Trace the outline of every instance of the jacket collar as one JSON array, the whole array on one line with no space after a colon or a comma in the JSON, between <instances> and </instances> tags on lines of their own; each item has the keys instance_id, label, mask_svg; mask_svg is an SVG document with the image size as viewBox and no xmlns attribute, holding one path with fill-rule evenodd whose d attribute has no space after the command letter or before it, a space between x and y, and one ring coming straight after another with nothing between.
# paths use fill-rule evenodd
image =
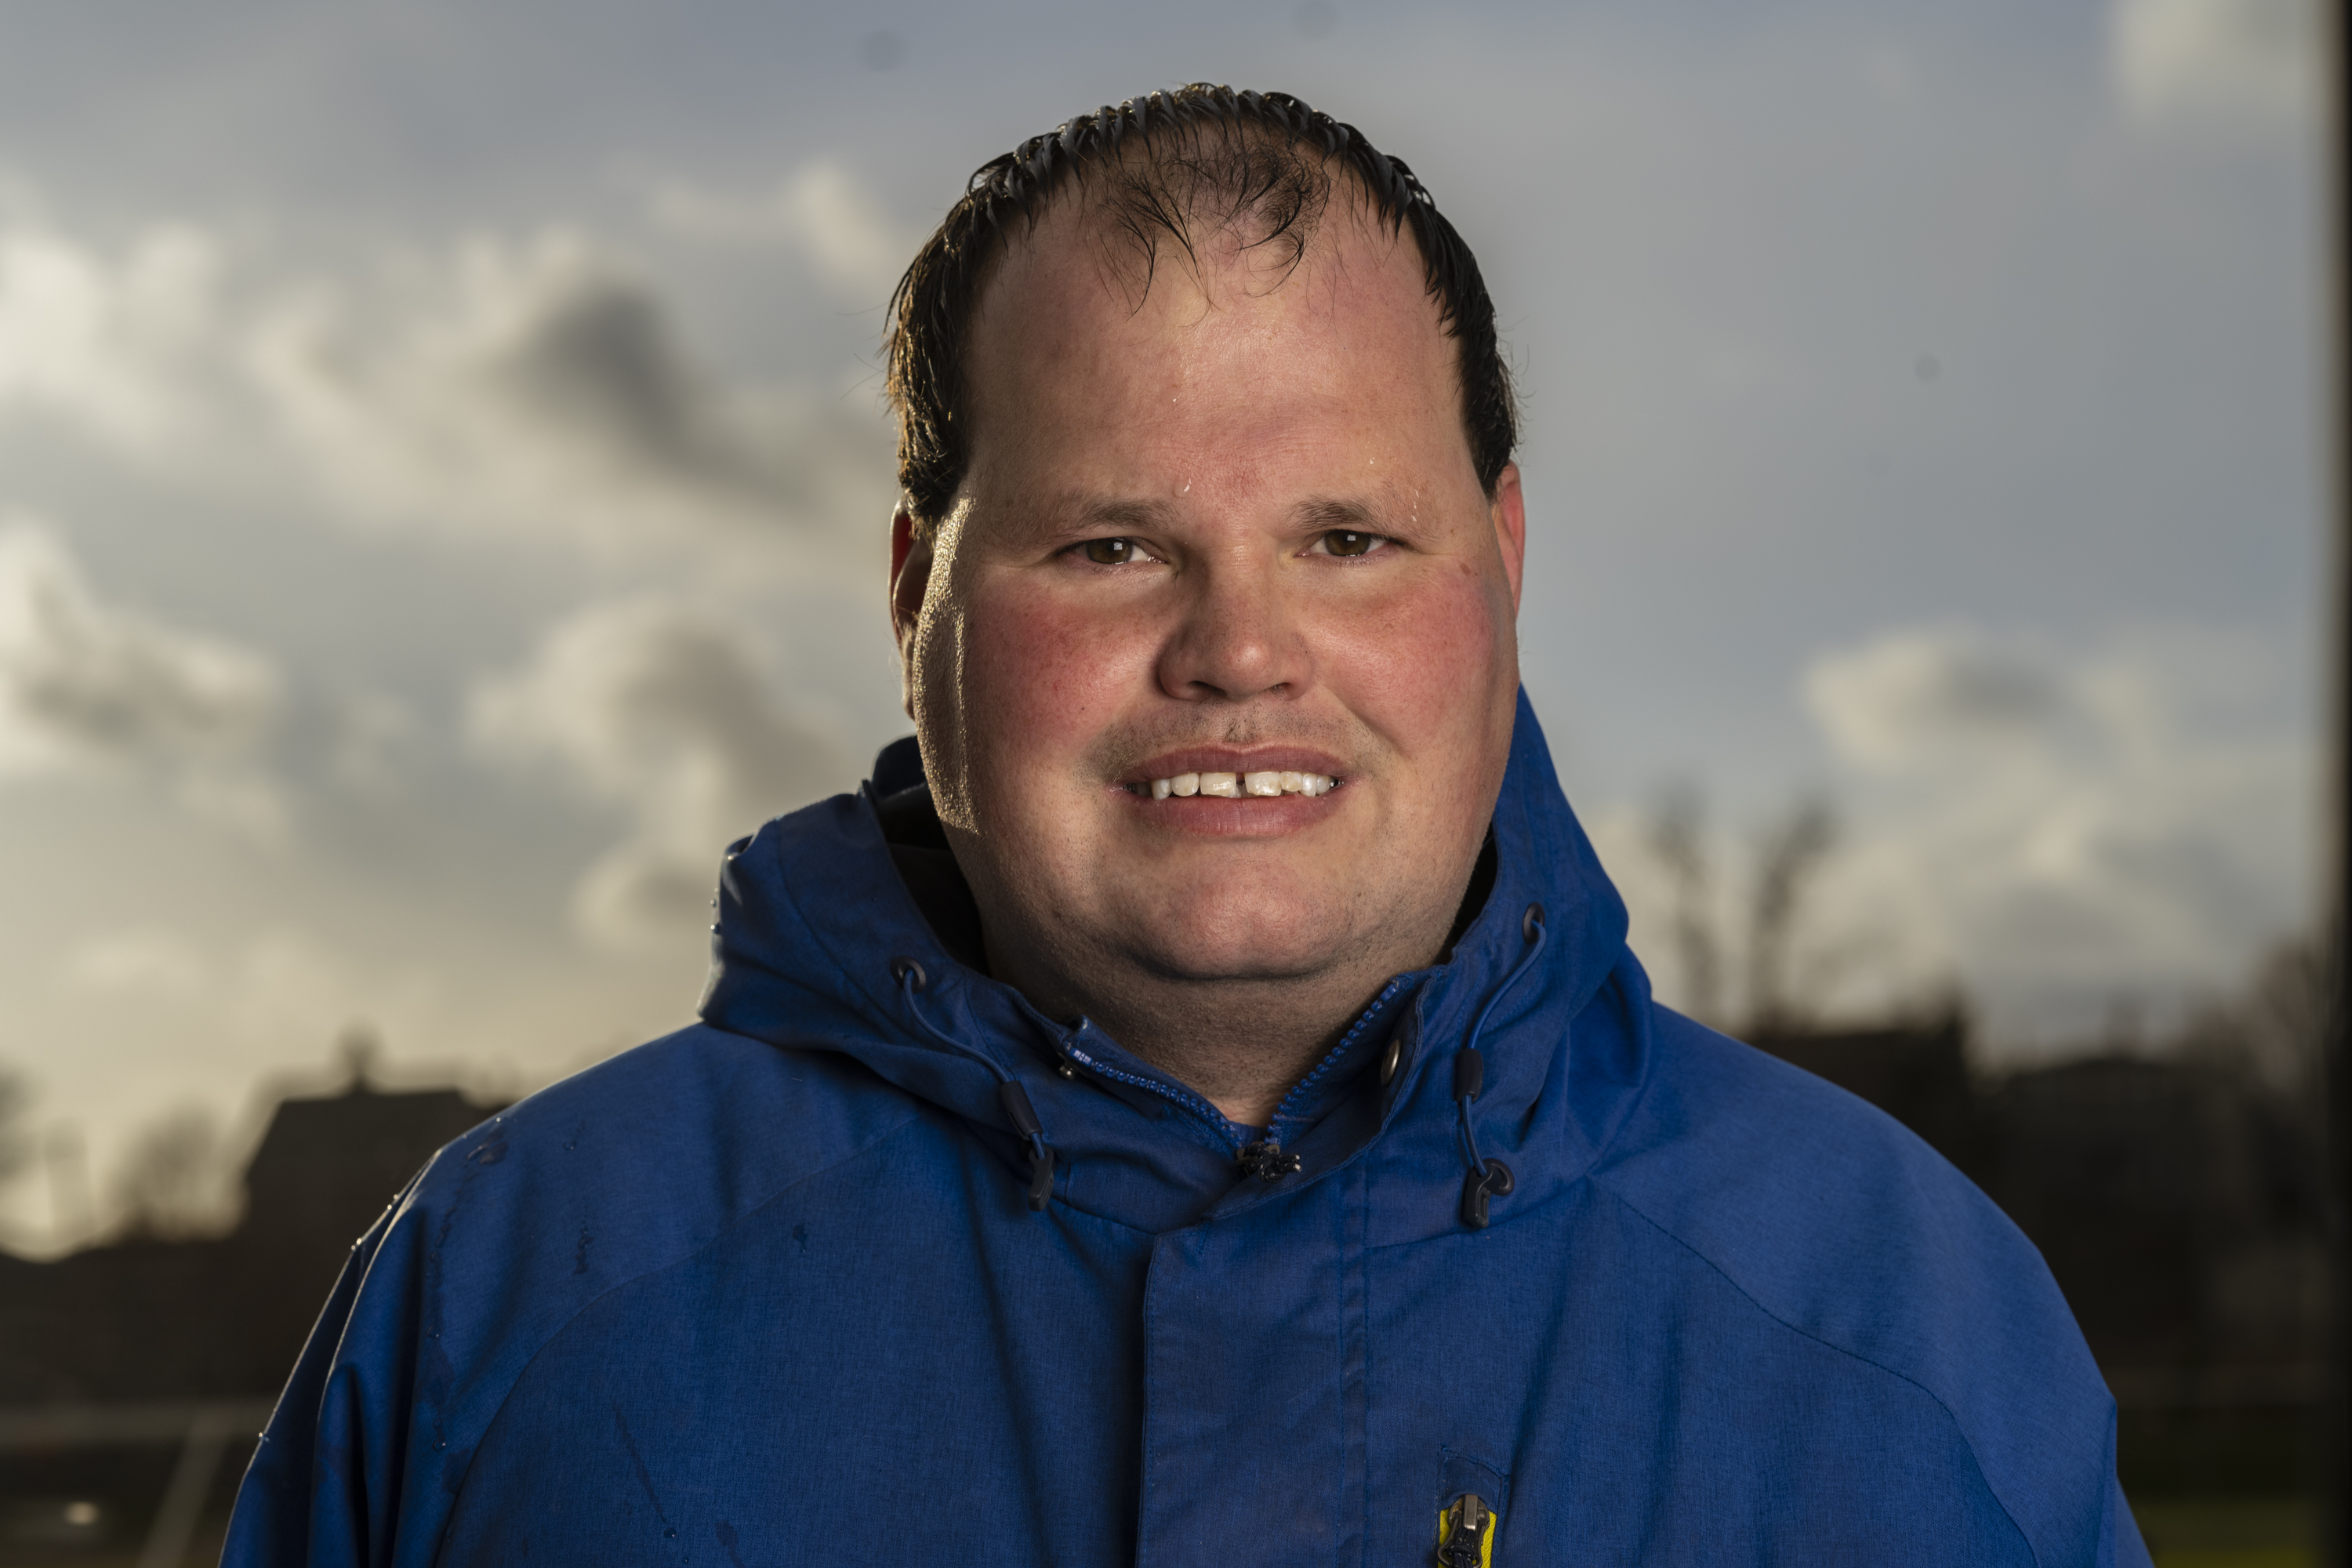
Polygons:
<instances>
[{"instance_id":1,"label":"jacket collar","mask_svg":"<svg viewBox=\"0 0 2352 1568\"><path fill-rule=\"evenodd\" d=\"M774 820L729 850L721 869L711 975L699 1011L708 1023L784 1047L847 1053L897 1089L961 1119L1024 1179L1034 1152L1017 1131L1003 1084L1020 1085L1055 1154L1055 1195L1077 1208L1155 1232L1257 1205L1370 1157L1415 1201L1390 1206L1401 1237L1452 1227L1463 1171L1452 1063L1477 1027L1486 1086L1471 1109L1482 1151L1510 1163L1519 1184L1507 1206L1528 1204L1588 1167L1640 1080L1646 1041L1646 984L1624 946L1626 911L1561 793L1540 728L1522 690L1508 764L1493 816L1494 887L1443 964L1394 978L1286 1108L1274 1130L1303 1167L1275 1183L1240 1173L1230 1127L1187 1089L1129 1055L1087 1021L1070 1028L1041 1015L1014 991L950 956L898 871L876 805L890 784L905 784L906 752L886 751L874 784ZM1530 963L1528 910L1540 908L1544 946ZM1393 1042L1400 1059L1385 1084L1377 1065ZM1589 1015L1600 1028L1570 1027Z\"/></svg>"}]
</instances>

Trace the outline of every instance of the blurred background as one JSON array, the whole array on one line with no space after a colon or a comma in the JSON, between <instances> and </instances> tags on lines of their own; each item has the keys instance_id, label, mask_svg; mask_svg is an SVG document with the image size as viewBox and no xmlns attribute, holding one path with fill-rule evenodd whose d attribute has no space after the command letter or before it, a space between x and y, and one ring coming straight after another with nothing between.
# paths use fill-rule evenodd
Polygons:
<instances>
[{"instance_id":1,"label":"blurred background","mask_svg":"<svg viewBox=\"0 0 2352 1568\"><path fill-rule=\"evenodd\" d=\"M502 1103L690 1016L719 847L768 816L854 784L903 722L882 606L893 451L877 372L883 301L972 167L1073 112L1197 78L1295 91L1412 163L1482 257L1524 395L1530 526L1525 679L1664 997L1872 1098L1926 1135L2005 1205L2050 1258L2119 1397L2125 1483L2162 1563L2304 1563L2324 1296L2316 1052L2322 1008L2328 257L2315 0L1846 0L1426 5L1321 0L1161 6L667 4L0 5L0 1563L195 1561L214 1548L236 1470L349 1242L432 1148Z\"/></svg>"}]
</instances>

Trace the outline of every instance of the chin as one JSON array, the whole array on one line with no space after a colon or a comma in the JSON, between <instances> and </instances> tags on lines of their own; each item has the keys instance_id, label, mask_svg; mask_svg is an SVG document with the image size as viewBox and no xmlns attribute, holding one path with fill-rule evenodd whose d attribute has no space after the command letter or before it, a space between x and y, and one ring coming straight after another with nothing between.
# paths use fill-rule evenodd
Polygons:
<instances>
[{"instance_id":1,"label":"chin","mask_svg":"<svg viewBox=\"0 0 2352 1568\"><path fill-rule=\"evenodd\" d=\"M1328 969L1341 955L1339 947L1328 942L1296 943L1276 950L1263 943L1242 942L1188 942L1172 943L1160 941L1138 946L1137 957L1148 967L1171 978L1191 982L1291 982L1311 977Z\"/></svg>"},{"instance_id":2,"label":"chin","mask_svg":"<svg viewBox=\"0 0 2352 1568\"><path fill-rule=\"evenodd\" d=\"M1190 898L1137 902L1157 911L1145 927L1131 931L1131 949L1149 967L1189 980L1281 980L1316 974L1341 956L1350 936L1343 909L1321 900L1277 900L1241 893L1228 886Z\"/></svg>"}]
</instances>

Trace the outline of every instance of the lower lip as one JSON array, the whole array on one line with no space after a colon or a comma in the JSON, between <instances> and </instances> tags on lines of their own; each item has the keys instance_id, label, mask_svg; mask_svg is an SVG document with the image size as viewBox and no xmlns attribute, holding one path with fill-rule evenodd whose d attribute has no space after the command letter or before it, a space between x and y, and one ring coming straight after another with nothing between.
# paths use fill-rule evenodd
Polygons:
<instances>
[{"instance_id":1,"label":"lower lip","mask_svg":"<svg viewBox=\"0 0 2352 1568\"><path fill-rule=\"evenodd\" d=\"M1308 828L1330 818L1348 794L1345 784L1320 796L1297 795L1226 797L1200 795L1155 799L1121 788L1115 792L1148 825L1177 832L1220 837L1277 837Z\"/></svg>"}]
</instances>

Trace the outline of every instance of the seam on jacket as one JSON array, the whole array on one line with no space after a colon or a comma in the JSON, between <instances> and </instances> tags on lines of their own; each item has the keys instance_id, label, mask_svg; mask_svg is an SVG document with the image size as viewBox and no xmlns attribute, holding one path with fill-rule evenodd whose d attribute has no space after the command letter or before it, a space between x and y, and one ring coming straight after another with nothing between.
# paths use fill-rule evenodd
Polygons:
<instances>
[{"instance_id":1,"label":"seam on jacket","mask_svg":"<svg viewBox=\"0 0 2352 1568\"><path fill-rule=\"evenodd\" d=\"M446 1539L481 1447L502 1415L511 1395L541 1357L592 1307L614 1293L691 1261L731 1235L732 1231L782 1200L800 1186L867 1154L924 1120L920 1110L910 1110L906 1119L835 1161L799 1175L723 1226L705 1242L676 1257L616 1281L585 1300L550 1330L511 1379L482 1425L479 1436L469 1449L465 1467L450 1494L452 1501L435 1544L431 1561L438 1564L446 1547Z\"/></svg>"},{"instance_id":2,"label":"seam on jacket","mask_svg":"<svg viewBox=\"0 0 2352 1568\"><path fill-rule=\"evenodd\" d=\"M2027 1548L2031 1560L2040 1568L2042 1559L2038 1548L1984 1470L1981 1459L1967 1429L1947 1402L1931 1388L1905 1373L1794 1324L1769 1308L1711 1258L1598 1177L1592 1177L1593 1186L1712 1271L1763 1315L1789 1331L1914 1387L1930 1399L1950 1422L1978 1473L1979 1481Z\"/></svg>"}]
</instances>

